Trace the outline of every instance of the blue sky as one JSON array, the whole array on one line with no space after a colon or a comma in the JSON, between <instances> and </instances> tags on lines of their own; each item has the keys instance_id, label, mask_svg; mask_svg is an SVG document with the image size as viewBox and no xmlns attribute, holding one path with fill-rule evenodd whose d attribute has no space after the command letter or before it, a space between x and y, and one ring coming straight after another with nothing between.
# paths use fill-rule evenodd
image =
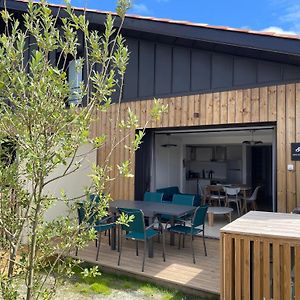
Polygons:
<instances>
[{"instance_id":1,"label":"blue sky","mask_svg":"<svg viewBox=\"0 0 300 300\"><path fill-rule=\"evenodd\" d=\"M201 0L135 0L132 8L128 13L146 16L152 16L162 18L168 18L178 20L183 20L214 25L220 25L238 28L246 28L256 30L265 30L300 34L300 0L211 0L207 1ZM102 10L114 11L116 0L71 0L72 5L79 7L85 7L94 8ZM56 3L63 3L63 0L49 0L49 2Z\"/></svg>"}]
</instances>

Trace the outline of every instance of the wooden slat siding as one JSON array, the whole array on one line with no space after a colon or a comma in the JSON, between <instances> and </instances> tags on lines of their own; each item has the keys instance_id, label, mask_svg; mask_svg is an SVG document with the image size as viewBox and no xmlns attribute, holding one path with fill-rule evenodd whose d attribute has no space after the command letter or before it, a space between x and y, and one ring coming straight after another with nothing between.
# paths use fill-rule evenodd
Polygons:
<instances>
[{"instance_id":1,"label":"wooden slat siding","mask_svg":"<svg viewBox=\"0 0 300 300\"><path fill-rule=\"evenodd\" d=\"M299 244L295 246L295 269L294 273L295 279L294 278L295 288L295 300L300 300L300 244Z\"/></svg>"},{"instance_id":2,"label":"wooden slat siding","mask_svg":"<svg viewBox=\"0 0 300 300\"><path fill-rule=\"evenodd\" d=\"M244 248L243 246L244 251L243 255L244 261L244 263L242 267L243 273L243 282L242 299L249 300L250 300L250 239L247 237L243 237L244 243Z\"/></svg>"},{"instance_id":3,"label":"wooden slat siding","mask_svg":"<svg viewBox=\"0 0 300 300\"><path fill-rule=\"evenodd\" d=\"M295 141L296 128L295 127L296 108L295 97L295 84L288 84L286 90L286 164L292 164L291 157L291 143ZM296 204L296 175L295 171L288 171L287 174L287 212L291 212L295 208Z\"/></svg>"},{"instance_id":4,"label":"wooden slat siding","mask_svg":"<svg viewBox=\"0 0 300 300\"><path fill-rule=\"evenodd\" d=\"M228 94L228 123L235 123L236 105L236 91L229 91Z\"/></svg>"},{"instance_id":5,"label":"wooden slat siding","mask_svg":"<svg viewBox=\"0 0 300 300\"><path fill-rule=\"evenodd\" d=\"M181 97L175 97L174 100L175 109L174 120L174 126L178 125L176 124L181 124L181 114L182 108L181 101Z\"/></svg>"},{"instance_id":6,"label":"wooden slat siding","mask_svg":"<svg viewBox=\"0 0 300 300\"><path fill-rule=\"evenodd\" d=\"M297 83L296 86L296 105L295 103L296 118L295 123L296 121L295 127L296 125L296 142L300 142L300 83ZM299 162L295 162L296 166L296 201L297 201L296 205L297 207L300 206L300 162L298 161Z\"/></svg>"},{"instance_id":7,"label":"wooden slat siding","mask_svg":"<svg viewBox=\"0 0 300 300\"><path fill-rule=\"evenodd\" d=\"M284 261L282 268L283 266L283 283L282 281L283 287L283 298L281 299L291 299L291 254L291 248L290 244L286 243L283 246L283 263Z\"/></svg>"},{"instance_id":8,"label":"wooden slat siding","mask_svg":"<svg viewBox=\"0 0 300 300\"><path fill-rule=\"evenodd\" d=\"M224 248L223 255L224 255L223 259L225 260L224 265L223 283L226 287L224 295L224 299L228 300L232 299L233 300L234 299L233 290L233 280L234 269L231 267L233 266L234 254L232 244L232 239L231 235L224 234Z\"/></svg>"},{"instance_id":9,"label":"wooden slat siding","mask_svg":"<svg viewBox=\"0 0 300 300\"><path fill-rule=\"evenodd\" d=\"M207 94L205 95L206 103L206 125L210 125L213 124L213 98L212 94Z\"/></svg>"},{"instance_id":10,"label":"wooden slat siding","mask_svg":"<svg viewBox=\"0 0 300 300\"><path fill-rule=\"evenodd\" d=\"M193 103L191 98L186 96L182 96L184 97L181 97L182 108L182 112L181 114L182 120L180 124L183 126L187 126L188 124L188 104L189 106L192 105L193 107Z\"/></svg>"},{"instance_id":11,"label":"wooden slat siding","mask_svg":"<svg viewBox=\"0 0 300 300\"><path fill-rule=\"evenodd\" d=\"M263 245L263 295L263 299L270 299L270 256L270 244L268 240L264 240Z\"/></svg>"},{"instance_id":12,"label":"wooden slat siding","mask_svg":"<svg viewBox=\"0 0 300 300\"><path fill-rule=\"evenodd\" d=\"M252 271L254 275L253 282L252 291L252 295L254 295L254 299L261 299L261 287L262 289L261 283L262 285L261 278L261 263L260 259L261 255L260 248L260 241L259 239L255 239L254 241L253 254L253 267Z\"/></svg>"},{"instance_id":13,"label":"wooden slat siding","mask_svg":"<svg viewBox=\"0 0 300 300\"><path fill-rule=\"evenodd\" d=\"M194 120L195 104L195 95L192 95L188 97L187 102L188 100L187 117L187 125L190 126L194 125ZM184 100L185 102L185 99Z\"/></svg>"},{"instance_id":14,"label":"wooden slat siding","mask_svg":"<svg viewBox=\"0 0 300 300\"><path fill-rule=\"evenodd\" d=\"M276 108L277 100L277 86L270 86L272 87L268 87L268 110L269 108L268 117L268 121L276 121L277 113L277 106Z\"/></svg>"},{"instance_id":15,"label":"wooden slat siding","mask_svg":"<svg viewBox=\"0 0 300 300\"><path fill-rule=\"evenodd\" d=\"M232 91L228 91L211 94L201 94L192 96L176 97L162 99L163 103L168 105L168 113L164 115L161 121L148 123L148 128L165 127L173 127L207 125L215 124L220 125L243 123L277 121L277 195L278 211L286 212L292 210L296 205L300 206L300 185L295 185L300 179L300 166L299 162L293 162L297 169L293 172L287 172L287 163L290 159L290 142L296 141L300 141L300 83L294 84L265 87L261 88ZM144 101L121 103L121 110L124 110L133 103L141 120L141 126L150 116L150 111L153 103L153 99L143 100ZM91 126L91 135L103 133L110 135L108 128L109 119L105 113L99 113L99 117L95 128ZM109 143L103 149L99 150L98 157L99 163L108 150ZM114 189L114 195L122 195L119 185L120 181ZM121 162L121 157L124 153L120 150L118 150L115 157ZM200 112L200 118L194 118L194 112ZM182 113L186 108L187 114ZM267 113L266 111L265 101L267 104ZM120 136L124 136L124 131ZM241 115L239 113L241 107ZM132 190L131 186L128 190Z\"/></svg>"},{"instance_id":16,"label":"wooden slat siding","mask_svg":"<svg viewBox=\"0 0 300 300\"><path fill-rule=\"evenodd\" d=\"M167 98L159 100L162 101L163 105L167 105L167 109L166 113L161 116L162 127L168 127L169 125L169 115L171 98Z\"/></svg>"},{"instance_id":17,"label":"wooden slat siding","mask_svg":"<svg viewBox=\"0 0 300 300\"><path fill-rule=\"evenodd\" d=\"M243 92L242 90L238 90L236 93L236 110L235 115L236 117L235 122L238 123L243 123Z\"/></svg>"},{"instance_id":18,"label":"wooden slat siding","mask_svg":"<svg viewBox=\"0 0 300 300\"><path fill-rule=\"evenodd\" d=\"M175 124L175 101L173 96L172 98L171 96L170 101L168 105L167 116L168 114L168 125L169 127L173 127Z\"/></svg>"},{"instance_id":19,"label":"wooden slat siding","mask_svg":"<svg viewBox=\"0 0 300 300\"><path fill-rule=\"evenodd\" d=\"M221 105L220 122L222 124L227 124L228 120L228 92L221 92L220 95L221 100Z\"/></svg>"},{"instance_id":20,"label":"wooden slat siding","mask_svg":"<svg viewBox=\"0 0 300 300\"><path fill-rule=\"evenodd\" d=\"M116 169L116 176L118 176L119 180L119 187L117 190L117 199L126 199L125 188L125 182L124 178L120 177L117 167ZM120 142L119 153L120 157L119 160L119 164L120 164L124 161L125 157L125 151L124 147L125 143L125 137L126 131L124 128L120 128L120 133L122 140L124 137L124 140L121 144ZM126 120L127 116L127 111L125 106L122 106L122 108L120 112L120 120Z\"/></svg>"},{"instance_id":21,"label":"wooden slat siding","mask_svg":"<svg viewBox=\"0 0 300 300\"><path fill-rule=\"evenodd\" d=\"M251 122L251 90L249 89L245 89L247 90L243 90L243 121L244 123L248 123Z\"/></svg>"},{"instance_id":22,"label":"wooden slat siding","mask_svg":"<svg viewBox=\"0 0 300 300\"><path fill-rule=\"evenodd\" d=\"M260 122L267 122L269 119L268 112L269 114L268 99L268 89L267 87L263 87L259 89L259 102L260 118Z\"/></svg>"},{"instance_id":23,"label":"wooden slat siding","mask_svg":"<svg viewBox=\"0 0 300 300\"><path fill-rule=\"evenodd\" d=\"M286 112L286 103L285 86L283 85L278 87L277 104L277 210L281 212L286 212L287 207L286 198L287 194L286 183L286 155L288 155L286 152L286 126L285 122Z\"/></svg>"},{"instance_id":24,"label":"wooden slat siding","mask_svg":"<svg viewBox=\"0 0 300 300\"><path fill-rule=\"evenodd\" d=\"M140 123L142 128L143 127L145 126L147 121L146 118L147 102L148 101L143 100L145 101L141 101L141 118ZM167 116L165 115L163 116L166 121L167 119L167 123L168 121Z\"/></svg>"},{"instance_id":25,"label":"wooden slat siding","mask_svg":"<svg viewBox=\"0 0 300 300\"><path fill-rule=\"evenodd\" d=\"M201 113L200 118L200 125L205 125L206 123L206 99L205 94L201 94L200 97L200 103L201 107L200 109Z\"/></svg>"},{"instance_id":26,"label":"wooden slat siding","mask_svg":"<svg viewBox=\"0 0 300 300\"><path fill-rule=\"evenodd\" d=\"M259 122L260 118L259 103L260 105L259 96L259 89L257 88L255 88L251 90L251 121L254 122Z\"/></svg>"},{"instance_id":27,"label":"wooden slat siding","mask_svg":"<svg viewBox=\"0 0 300 300\"><path fill-rule=\"evenodd\" d=\"M194 125L200 125L201 115L201 99L200 95L195 95L195 99L194 97L195 102L194 109L195 109L195 113L198 113L199 115L199 117L194 117Z\"/></svg>"},{"instance_id":28,"label":"wooden slat siding","mask_svg":"<svg viewBox=\"0 0 300 300\"><path fill-rule=\"evenodd\" d=\"M273 260L272 258L273 265L273 296L274 300L280 300L281 298L281 284L280 260L280 246L278 242L274 243L273 244Z\"/></svg>"},{"instance_id":29,"label":"wooden slat siding","mask_svg":"<svg viewBox=\"0 0 300 300\"><path fill-rule=\"evenodd\" d=\"M214 93L213 96L213 124L220 124L220 93Z\"/></svg>"},{"instance_id":30,"label":"wooden slat siding","mask_svg":"<svg viewBox=\"0 0 300 300\"><path fill-rule=\"evenodd\" d=\"M233 273L234 273L235 277L235 299L241 299L242 297L242 293L241 295L242 289L242 275L241 277L242 271L242 267L241 260L243 256L241 250L241 238L237 237L235 237L235 269Z\"/></svg>"}]
</instances>

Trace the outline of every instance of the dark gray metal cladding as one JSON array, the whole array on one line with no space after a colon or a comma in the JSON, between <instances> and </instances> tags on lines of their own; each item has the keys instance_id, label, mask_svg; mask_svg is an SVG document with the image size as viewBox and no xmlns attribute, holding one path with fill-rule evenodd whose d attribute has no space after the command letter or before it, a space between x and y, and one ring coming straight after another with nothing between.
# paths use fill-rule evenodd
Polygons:
<instances>
[{"instance_id":1,"label":"dark gray metal cladding","mask_svg":"<svg viewBox=\"0 0 300 300\"><path fill-rule=\"evenodd\" d=\"M130 59L125 78L123 92L123 101L130 101L144 99L150 99L154 97L168 97L255 87L300 81L300 39L282 38L275 36L251 33L223 28L216 28L156 20L128 16L125 20L122 32L127 41L130 53ZM86 14L92 28L102 31L106 16L104 12L88 11ZM20 13L26 11L27 3L17 1L7 0L7 7L14 12ZM59 11L57 6L51 6L54 14ZM0 9L4 4L4 0L0 0ZM76 14L82 14L83 10L76 10ZM118 27L119 21L116 17L116 24ZM59 14L64 14L62 9ZM115 101L118 95L114 95Z\"/></svg>"}]
</instances>

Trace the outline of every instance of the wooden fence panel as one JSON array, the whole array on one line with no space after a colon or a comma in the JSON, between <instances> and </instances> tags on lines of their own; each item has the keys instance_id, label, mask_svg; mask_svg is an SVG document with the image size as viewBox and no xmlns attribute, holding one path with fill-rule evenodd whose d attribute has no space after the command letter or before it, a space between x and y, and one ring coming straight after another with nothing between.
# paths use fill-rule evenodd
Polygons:
<instances>
[{"instance_id":1,"label":"wooden fence panel","mask_svg":"<svg viewBox=\"0 0 300 300\"><path fill-rule=\"evenodd\" d=\"M271 239L264 237L241 235L226 233L222 233L222 242L223 244L221 248L222 262L221 270L222 274L221 291L221 299L227 300L230 299L255 299L253 300L268 299L281 300L300 299L300 241L290 240L285 240L277 238Z\"/></svg>"}]
</instances>

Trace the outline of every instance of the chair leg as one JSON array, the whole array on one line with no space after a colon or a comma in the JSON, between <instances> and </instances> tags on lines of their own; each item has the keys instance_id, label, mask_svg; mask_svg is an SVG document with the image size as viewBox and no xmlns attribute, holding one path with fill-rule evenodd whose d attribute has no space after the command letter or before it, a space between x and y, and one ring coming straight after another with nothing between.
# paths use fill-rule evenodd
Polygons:
<instances>
[{"instance_id":1,"label":"chair leg","mask_svg":"<svg viewBox=\"0 0 300 300\"><path fill-rule=\"evenodd\" d=\"M147 247L147 242L145 238L144 243L144 250L143 259L142 268L142 272L144 272L144 269L145 259Z\"/></svg>"},{"instance_id":2,"label":"chair leg","mask_svg":"<svg viewBox=\"0 0 300 300\"><path fill-rule=\"evenodd\" d=\"M193 236L192 235L191 241L191 245L193 258L193 262L195 265L195 255L193 245Z\"/></svg>"},{"instance_id":3,"label":"chair leg","mask_svg":"<svg viewBox=\"0 0 300 300\"><path fill-rule=\"evenodd\" d=\"M120 232L119 239L119 256L118 261L118 265L119 267L121 258L122 246L122 230L118 231Z\"/></svg>"},{"instance_id":4,"label":"chair leg","mask_svg":"<svg viewBox=\"0 0 300 300\"><path fill-rule=\"evenodd\" d=\"M138 241L136 239L136 256L140 255L139 254L138 247Z\"/></svg>"},{"instance_id":5,"label":"chair leg","mask_svg":"<svg viewBox=\"0 0 300 300\"><path fill-rule=\"evenodd\" d=\"M205 256L207 256L207 251L205 241L204 230L203 228L202 234L203 244L204 248Z\"/></svg>"},{"instance_id":6,"label":"chair leg","mask_svg":"<svg viewBox=\"0 0 300 300\"><path fill-rule=\"evenodd\" d=\"M238 216L240 216L239 202L237 200L236 203L237 208Z\"/></svg>"},{"instance_id":7,"label":"chair leg","mask_svg":"<svg viewBox=\"0 0 300 300\"><path fill-rule=\"evenodd\" d=\"M117 240L118 238L117 245L117 251L120 252L120 243L121 231L120 226L117 225L117 237L118 235Z\"/></svg>"},{"instance_id":8,"label":"chair leg","mask_svg":"<svg viewBox=\"0 0 300 300\"><path fill-rule=\"evenodd\" d=\"M96 261L98 261L99 253L100 249L101 237L101 231L99 231L98 236L98 244L97 248Z\"/></svg>"},{"instance_id":9,"label":"chair leg","mask_svg":"<svg viewBox=\"0 0 300 300\"><path fill-rule=\"evenodd\" d=\"M75 256L78 256L78 246L76 246L75 251Z\"/></svg>"},{"instance_id":10,"label":"chair leg","mask_svg":"<svg viewBox=\"0 0 300 300\"><path fill-rule=\"evenodd\" d=\"M109 246L111 246L111 231L109 228L108 233L108 238ZM105 232L106 234L106 231Z\"/></svg>"},{"instance_id":11,"label":"chair leg","mask_svg":"<svg viewBox=\"0 0 300 300\"><path fill-rule=\"evenodd\" d=\"M178 237L178 249L180 250L181 239L181 235L179 232Z\"/></svg>"},{"instance_id":12,"label":"chair leg","mask_svg":"<svg viewBox=\"0 0 300 300\"><path fill-rule=\"evenodd\" d=\"M256 212L257 208L256 201L253 201L253 210L255 210Z\"/></svg>"},{"instance_id":13,"label":"chair leg","mask_svg":"<svg viewBox=\"0 0 300 300\"><path fill-rule=\"evenodd\" d=\"M162 232L162 236L163 250L163 260L166 261L165 254L165 236L164 232Z\"/></svg>"}]
</instances>

